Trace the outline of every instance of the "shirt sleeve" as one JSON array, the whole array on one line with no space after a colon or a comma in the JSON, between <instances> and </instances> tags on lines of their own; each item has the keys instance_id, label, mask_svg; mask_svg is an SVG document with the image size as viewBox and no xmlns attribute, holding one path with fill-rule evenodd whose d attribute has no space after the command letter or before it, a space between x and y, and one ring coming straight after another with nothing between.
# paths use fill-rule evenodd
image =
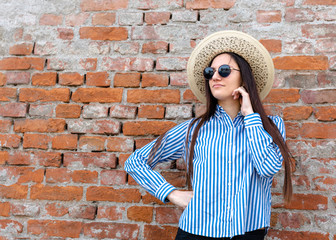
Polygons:
<instances>
[{"instance_id":1,"label":"shirt sleeve","mask_svg":"<svg viewBox=\"0 0 336 240\"><path fill-rule=\"evenodd\" d=\"M159 148L155 153L155 156L152 163L148 166L147 159L148 161L149 154L156 141L156 139L142 148L137 150L129 157L125 163L124 169L132 176L134 180L151 194L159 199L165 203L169 201L166 198L170 192L176 189L175 187L170 184L164 179L162 175L153 169L158 163L168 161L176 160L184 156L185 150L185 142L188 128L190 121L188 121L174 127L167 132L163 138Z\"/></svg>"},{"instance_id":2,"label":"shirt sleeve","mask_svg":"<svg viewBox=\"0 0 336 240\"><path fill-rule=\"evenodd\" d=\"M273 141L272 137L270 135L263 127L261 119L259 113L253 113L245 116L244 121L245 127L247 134L248 139L248 143L253 162L257 172L260 176L265 177L272 177L281 169L282 165L283 158L279 148ZM272 116L271 118L272 120L278 128L284 140L285 140L285 129L283 119L277 116Z\"/></svg>"}]
</instances>

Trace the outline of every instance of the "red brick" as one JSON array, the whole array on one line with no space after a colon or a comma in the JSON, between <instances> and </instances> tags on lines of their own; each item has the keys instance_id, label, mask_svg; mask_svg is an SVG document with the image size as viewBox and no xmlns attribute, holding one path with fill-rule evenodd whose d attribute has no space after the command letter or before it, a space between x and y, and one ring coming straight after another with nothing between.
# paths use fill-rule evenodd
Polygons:
<instances>
[{"instance_id":1,"label":"red brick","mask_svg":"<svg viewBox=\"0 0 336 240\"><path fill-rule=\"evenodd\" d=\"M0 101L10 101L12 99L16 99L17 93L16 95L17 90L14 88L0 88Z\"/></svg>"},{"instance_id":2,"label":"red brick","mask_svg":"<svg viewBox=\"0 0 336 240\"><path fill-rule=\"evenodd\" d=\"M113 120L85 120L87 121L81 120L74 120L70 122L68 122L68 131L72 132L73 133L81 133L106 134L118 134L120 130L120 122Z\"/></svg>"},{"instance_id":3,"label":"red brick","mask_svg":"<svg viewBox=\"0 0 336 240\"><path fill-rule=\"evenodd\" d=\"M182 188L186 186L186 174L183 170L183 172L178 171L180 172L166 171L162 171L161 173L164 178L171 184L176 187L178 187Z\"/></svg>"},{"instance_id":4,"label":"red brick","mask_svg":"<svg viewBox=\"0 0 336 240\"><path fill-rule=\"evenodd\" d=\"M278 217L279 219L279 221L283 228L293 228L298 229L302 227L306 224L310 224L311 222L309 218L303 214L302 213L288 212L281 212Z\"/></svg>"},{"instance_id":5,"label":"red brick","mask_svg":"<svg viewBox=\"0 0 336 240\"><path fill-rule=\"evenodd\" d=\"M149 223L152 222L153 214L153 207L141 206L132 206L127 209L127 218L134 221L143 222Z\"/></svg>"},{"instance_id":6,"label":"red brick","mask_svg":"<svg viewBox=\"0 0 336 240\"><path fill-rule=\"evenodd\" d=\"M303 3L303 5L336 5L336 2L333 0L305 0Z\"/></svg>"},{"instance_id":7,"label":"red brick","mask_svg":"<svg viewBox=\"0 0 336 240\"><path fill-rule=\"evenodd\" d=\"M81 113L81 107L80 105L72 104L58 104L56 108L56 117L59 118L79 118Z\"/></svg>"},{"instance_id":8,"label":"red brick","mask_svg":"<svg viewBox=\"0 0 336 240\"><path fill-rule=\"evenodd\" d=\"M48 149L48 146L50 141L50 137L46 135L42 134L24 134L23 141L23 148L33 148L44 149Z\"/></svg>"},{"instance_id":9,"label":"red brick","mask_svg":"<svg viewBox=\"0 0 336 240\"><path fill-rule=\"evenodd\" d=\"M134 122L125 122L123 126L123 131L124 135L134 136L151 135L151 134L156 135L160 135L162 134L176 125L176 123L169 121L138 121Z\"/></svg>"},{"instance_id":10,"label":"red brick","mask_svg":"<svg viewBox=\"0 0 336 240\"><path fill-rule=\"evenodd\" d=\"M108 71L137 71L142 72L149 71L153 71L154 65L154 60L151 58L134 58L136 57L130 58L123 58L119 57L117 58L107 57L103 57L102 62L102 69Z\"/></svg>"},{"instance_id":11,"label":"red brick","mask_svg":"<svg viewBox=\"0 0 336 240\"><path fill-rule=\"evenodd\" d=\"M307 24L301 26L301 29L303 37L310 38L310 39L323 38L336 37L336 26L333 24Z\"/></svg>"},{"instance_id":12,"label":"red brick","mask_svg":"<svg viewBox=\"0 0 336 240\"><path fill-rule=\"evenodd\" d=\"M143 105L139 107L138 117L140 118L157 119L162 119L164 118L165 108L161 105Z\"/></svg>"},{"instance_id":13,"label":"red brick","mask_svg":"<svg viewBox=\"0 0 336 240\"><path fill-rule=\"evenodd\" d=\"M111 106L110 111L110 117L117 118L121 118L134 119L136 115L136 113L137 107L133 106L121 105L114 105L116 106Z\"/></svg>"},{"instance_id":14,"label":"red brick","mask_svg":"<svg viewBox=\"0 0 336 240\"><path fill-rule=\"evenodd\" d=\"M73 200L79 201L82 199L83 191L83 187L67 186L64 187L60 186L47 186L40 184L32 186L31 185L30 199L49 200L70 201L75 201Z\"/></svg>"},{"instance_id":15,"label":"red brick","mask_svg":"<svg viewBox=\"0 0 336 240\"><path fill-rule=\"evenodd\" d=\"M285 16L285 20L288 22L310 22L314 20L315 18L315 14L312 10L308 9L292 8L287 8L286 11Z\"/></svg>"},{"instance_id":16,"label":"red brick","mask_svg":"<svg viewBox=\"0 0 336 240\"><path fill-rule=\"evenodd\" d=\"M7 72L6 75L6 81L7 85L12 84L18 85L19 84L29 84L30 80L30 73L28 72Z\"/></svg>"},{"instance_id":17,"label":"red brick","mask_svg":"<svg viewBox=\"0 0 336 240\"><path fill-rule=\"evenodd\" d=\"M21 203L14 203L16 204L12 204L11 209L12 215L22 217L34 217L38 216L40 212L40 208L38 205L34 205L30 203L25 203L19 204Z\"/></svg>"},{"instance_id":18,"label":"red brick","mask_svg":"<svg viewBox=\"0 0 336 240\"><path fill-rule=\"evenodd\" d=\"M67 207L60 203L48 203L50 204L46 204L45 209L48 215L55 217L61 217L67 214L68 214L69 210L68 207Z\"/></svg>"},{"instance_id":19,"label":"red brick","mask_svg":"<svg viewBox=\"0 0 336 240\"><path fill-rule=\"evenodd\" d=\"M187 78L187 74L184 72L180 73L178 72L173 72L171 73L170 74L170 85L173 86L186 86L188 85Z\"/></svg>"},{"instance_id":20,"label":"red brick","mask_svg":"<svg viewBox=\"0 0 336 240\"><path fill-rule=\"evenodd\" d=\"M167 87L169 82L168 75L164 74L142 73L141 86L144 87Z\"/></svg>"},{"instance_id":21,"label":"red brick","mask_svg":"<svg viewBox=\"0 0 336 240\"><path fill-rule=\"evenodd\" d=\"M60 152L34 152L34 159L37 164L38 165L48 167L60 167L61 163L62 157Z\"/></svg>"},{"instance_id":22,"label":"red brick","mask_svg":"<svg viewBox=\"0 0 336 240\"><path fill-rule=\"evenodd\" d=\"M45 177L46 179L46 183L68 183L71 181L71 177L72 173L66 168L55 168L57 169L48 168L47 170L46 168L46 173Z\"/></svg>"},{"instance_id":23,"label":"red brick","mask_svg":"<svg viewBox=\"0 0 336 240\"><path fill-rule=\"evenodd\" d=\"M104 13L97 13L92 16L92 24L95 25L103 25L108 26L114 24L116 19L116 13L108 13L102 12Z\"/></svg>"},{"instance_id":24,"label":"red brick","mask_svg":"<svg viewBox=\"0 0 336 240\"><path fill-rule=\"evenodd\" d=\"M107 151L118 152L132 152L134 143L133 138L127 137L109 137L107 141Z\"/></svg>"},{"instance_id":25,"label":"red brick","mask_svg":"<svg viewBox=\"0 0 336 240\"><path fill-rule=\"evenodd\" d=\"M320 121L332 121L336 120L336 107L328 106L320 106L322 107L318 107L314 108L314 114L317 120L318 119Z\"/></svg>"},{"instance_id":26,"label":"red brick","mask_svg":"<svg viewBox=\"0 0 336 240\"><path fill-rule=\"evenodd\" d=\"M128 36L128 32L126 28L120 27L81 27L79 31L80 37L81 39L102 40L118 41L123 40L127 40Z\"/></svg>"},{"instance_id":27,"label":"red brick","mask_svg":"<svg viewBox=\"0 0 336 240\"><path fill-rule=\"evenodd\" d=\"M99 218L111 220L111 221L122 220L123 212L125 212L125 208L124 207L110 206L98 206L97 216L98 220Z\"/></svg>"},{"instance_id":28,"label":"red brick","mask_svg":"<svg viewBox=\"0 0 336 240\"><path fill-rule=\"evenodd\" d=\"M96 184L98 181L98 173L97 171L81 170L76 170L78 171L73 171L72 178L73 182L78 183L89 183Z\"/></svg>"},{"instance_id":29,"label":"red brick","mask_svg":"<svg viewBox=\"0 0 336 240\"><path fill-rule=\"evenodd\" d=\"M300 134L300 125L298 123L294 122L285 122L286 134L286 138L297 138Z\"/></svg>"},{"instance_id":30,"label":"red brick","mask_svg":"<svg viewBox=\"0 0 336 240\"><path fill-rule=\"evenodd\" d=\"M27 119L23 120L18 120L14 121L14 131L17 132L63 132L65 129L65 120L61 119L49 119L45 120L41 119Z\"/></svg>"},{"instance_id":31,"label":"red brick","mask_svg":"<svg viewBox=\"0 0 336 240\"><path fill-rule=\"evenodd\" d=\"M183 211L183 209L174 207L174 208L163 207L159 207L155 209L156 211L156 217L155 219L157 223L162 224L177 224L181 215Z\"/></svg>"},{"instance_id":32,"label":"red brick","mask_svg":"<svg viewBox=\"0 0 336 240\"><path fill-rule=\"evenodd\" d=\"M180 91L176 89L171 89L151 90L139 89L135 89L133 90L128 90L127 93L127 101L131 103L145 103L143 102L150 103L179 103L180 101Z\"/></svg>"},{"instance_id":33,"label":"red brick","mask_svg":"<svg viewBox=\"0 0 336 240\"><path fill-rule=\"evenodd\" d=\"M39 117L48 118L52 118L54 115L55 105L52 103L36 103L34 104L30 104L29 111L29 115L33 117Z\"/></svg>"},{"instance_id":34,"label":"red brick","mask_svg":"<svg viewBox=\"0 0 336 240\"><path fill-rule=\"evenodd\" d=\"M10 47L9 52L9 54L14 55L28 55L32 54L33 48L33 43L20 43L22 44L17 44Z\"/></svg>"},{"instance_id":35,"label":"red brick","mask_svg":"<svg viewBox=\"0 0 336 240\"><path fill-rule=\"evenodd\" d=\"M68 58L51 58L51 57L47 59L47 70L62 71L66 69L70 69L72 64L73 64L71 60Z\"/></svg>"},{"instance_id":36,"label":"red brick","mask_svg":"<svg viewBox=\"0 0 336 240\"><path fill-rule=\"evenodd\" d=\"M177 227L175 226L169 226L161 225L163 226L153 225L145 225L144 228L144 239L147 240L157 239L164 240L171 240L175 238L177 231Z\"/></svg>"},{"instance_id":37,"label":"red brick","mask_svg":"<svg viewBox=\"0 0 336 240\"><path fill-rule=\"evenodd\" d=\"M116 42L113 47L114 52L119 53L123 55L131 55L133 56L138 54L139 52L140 46L139 42ZM141 15L142 17L142 12Z\"/></svg>"},{"instance_id":38,"label":"red brick","mask_svg":"<svg viewBox=\"0 0 336 240\"><path fill-rule=\"evenodd\" d=\"M19 101L24 102L32 102L41 101L41 102L58 101L69 102L70 96L70 89L66 88L57 88L49 90L44 89L30 88L21 88L20 90L19 97Z\"/></svg>"},{"instance_id":39,"label":"red brick","mask_svg":"<svg viewBox=\"0 0 336 240\"><path fill-rule=\"evenodd\" d=\"M62 23L62 16L51 14L43 14L41 18L40 17L40 21L39 24L42 25L47 25L54 26L61 25Z\"/></svg>"},{"instance_id":40,"label":"red brick","mask_svg":"<svg viewBox=\"0 0 336 240\"><path fill-rule=\"evenodd\" d=\"M63 149L66 150L70 150L77 149L77 135L73 134L65 134L61 135L58 135L52 138L52 148L55 149L59 150Z\"/></svg>"},{"instance_id":41,"label":"red brick","mask_svg":"<svg viewBox=\"0 0 336 240\"><path fill-rule=\"evenodd\" d=\"M281 22L281 18L282 18L280 10L271 11L267 10L258 10L257 13L257 22L260 23L266 23Z\"/></svg>"},{"instance_id":42,"label":"red brick","mask_svg":"<svg viewBox=\"0 0 336 240\"><path fill-rule=\"evenodd\" d=\"M301 93L301 97L303 102L307 104L326 103L335 103L336 101L336 89L323 89L319 90L303 90Z\"/></svg>"},{"instance_id":43,"label":"red brick","mask_svg":"<svg viewBox=\"0 0 336 240\"><path fill-rule=\"evenodd\" d=\"M93 220L95 217L95 215L97 208L96 206L84 205L76 205L76 206L69 208L69 217L74 218L79 218Z\"/></svg>"},{"instance_id":44,"label":"red brick","mask_svg":"<svg viewBox=\"0 0 336 240\"><path fill-rule=\"evenodd\" d=\"M58 51L58 50L55 44L51 42L46 42L44 43L35 43L34 52L35 55L55 55Z\"/></svg>"},{"instance_id":45,"label":"red brick","mask_svg":"<svg viewBox=\"0 0 336 240\"><path fill-rule=\"evenodd\" d=\"M110 86L110 81L108 78L108 73L106 72L88 72L86 75L86 85L89 86L94 86L103 87Z\"/></svg>"},{"instance_id":46,"label":"red brick","mask_svg":"<svg viewBox=\"0 0 336 240\"><path fill-rule=\"evenodd\" d=\"M65 28L59 28L57 29L58 33L58 38L64 40L72 40L74 36L74 32L73 29Z\"/></svg>"},{"instance_id":47,"label":"red brick","mask_svg":"<svg viewBox=\"0 0 336 240\"><path fill-rule=\"evenodd\" d=\"M325 234L313 232L305 232L301 231L299 232L291 231L279 230L275 230L271 229L268 234L267 236L272 239L290 240L294 239L299 240L329 240L329 234Z\"/></svg>"},{"instance_id":48,"label":"red brick","mask_svg":"<svg viewBox=\"0 0 336 240\"><path fill-rule=\"evenodd\" d=\"M300 132L302 137L307 138L330 139L328 138L332 139L336 138L336 124L328 123L303 123Z\"/></svg>"},{"instance_id":49,"label":"red brick","mask_svg":"<svg viewBox=\"0 0 336 240\"><path fill-rule=\"evenodd\" d=\"M18 148L19 146L21 141L21 137L19 135L13 134L0 134L0 137L1 147L10 148Z\"/></svg>"},{"instance_id":50,"label":"red brick","mask_svg":"<svg viewBox=\"0 0 336 240\"><path fill-rule=\"evenodd\" d=\"M293 107L288 107L284 108L283 112L283 116L284 120L304 120L308 119L311 115L313 111L313 108L309 106L291 106Z\"/></svg>"},{"instance_id":51,"label":"red brick","mask_svg":"<svg viewBox=\"0 0 336 240\"><path fill-rule=\"evenodd\" d=\"M16 103L12 102L14 103L8 103L1 105L0 106L0 116L7 117L24 117L26 116L27 108L27 104L23 103Z\"/></svg>"},{"instance_id":52,"label":"red brick","mask_svg":"<svg viewBox=\"0 0 336 240\"><path fill-rule=\"evenodd\" d=\"M126 172L123 170L102 170L101 173L101 184L104 185L125 185L126 183Z\"/></svg>"},{"instance_id":53,"label":"red brick","mask_svg":"<svg viewBox=\"0 0 336 240\"><path fill-rule=\"evenodd\" d=\"M59 75L59 84L62 85L76 86L81 85L84 83L84 77L78 73L62 73L60 74Z\"/></svg>"},{"instance_id":54,"label":"red brick","mask_svg":"<svg viewBox=\"0 0 336 240\"><path fill-rule=\"evenodd\" d=\"M295 209L302 210L324 210L328 209L328 199L326 196L315 194L293 194L293 198L290 204L276 204L272 207L277 208Z\"/></svg>"},{"instance_id":55,"label":"red brick","mask_svg":"<svg viewBox=\"0 0 336 240\"><path fill-rule=\"evenodd\" d=\"M276 105L272 104L270 105L265 104L263 105L265 110L265 111L267 115L279 115L279 116L281 115L283 111L281 106Z\"/></svg>"},{"instance_id":56,"label":"red brick","mask_svg":"<svg viewBox=\"0 0 336 240\"><path fill-rule=\"evenodd\" d=\"M25 199L27 198L28 190L28 186L24 185L26 186L15 184L11 185L0 185L0 196L1 198L16 199Z\"/></svg>"},{"instance_id":57,"label":"red brick","mask_svg":"<svg viewBox=\"0 0 336 240\"><path fill-rule=\"evenodd\" d=\"M100 186L98 187L94 186L90 186L87 190L86 199L88 201L101 201L122 202L130 202L128 203L140 202L141 196L139 189L129 189L131 188L123 189L115 189L111 187L104 187Z\"/></svg>"},{"instance_id":58,"label":"red brick","mask_svg":"<svg viewBox=\"0 0 336 240\"><path fill-rule=\"evenodd\" d=\"M283 57L277 57L273 59L274 65L276 69L287 70L327 70L328 68L328 58L325 56L287 56Z\"/></svg>"},{"instance_id":59,"label":"red brick","mask_svg":"<svg viewBox=\"0 0 336 240\"><path fill-rule=\"evenodd\" d=\"M118 239L116 238L123 239L134 240L138 239L139 231L139 225L135 224L118 223L102 222L92 222L88 223L85 223L83 229L84 236L87 236L99 239L107 238L110 239Z\"/></svg>"},{"instance_id":60,"label":"red brick","mask_svg":"<svg viewBox=\"0 0 336 240\"><path fill-rule=\"evenodd\" d=\"M0 86L4 86L6 84L7 80L7 79L6 75L0 72Z\"/></svg>"},{"instance_id":61,"label":"red brick","mask_svg":"<svg viewBox=\"0 0 336 240\"><path fill-rule=\"evenodd\" d=\"M5 217L9 217L10 212L10 208L11 206L9 202L1 202L0 205L0 216Z\"/></svg>"},{"instance_id":62,"label":"red brick","mask_svg":"<svg viewBox=\"0 0 336 240\"><path fill-rule=\"evenodd\" d=\"M269 94L263 101L265 103L293 103L297 102L300 98L299 89L272 89Z\"/></svg>"},{"instance_id":63,"label":"red brick","mask_svg":"<svg viewBox=\"0 0 336 240\"><path fill-rule=\"evenodd\" d=\"M72 100L76 102L85 102L83 103L94 102L109 103L116 102L121 102L123 89L119 88L109 88L105 89L101 88L87 88L89 89L83 88L79 88L74 92L72 96Z\"/></svg>"},{"instance_id":64,"label":"red brick","mask_svg":"<svg viewBox=\"0 0 336 240\"><path fill-rule=\"evenodd\" d=\"M0 133L7 132L9 132L12 124L11 120L0 120Z\"/></svg>"},{"instance_id":65,"label":"red brick","mask_svg":"<svg viewBox=\"0 0 336 240\"><path fill-rule=\"evenodd\" d=\"M81 136L78 143L79 147L81 150L89 152L90 151L101 151L105 150L105 137L89 136Z\"/></svg>"},{"instance_id":66,"label":"red brick","mask_svg":"<svg viewBox=\"0 0 336 240\"><path fill-rule=\"evenodd\" d=\"M186 3L186 8L189 9L200 10L204 9L213 8L223 9L227 10L231 8L235 5L236 0L187 0Z\"/></svg>"},{"instance_id":67,"label":"red brick","mask_svg":"<svg viewBox=\"0 0 336 240\"><path fill-rule=\"evenodd\" d=\"M169 22L171 14L170 12L145 12L145 22L148 24L167 24Z\"/></svg>"},{"instance_id":68,"label":"red brick","mask_svg":"<svg viewBox=\"0 0 336 240\"><path fill-rule=\"evenodd\" d=\"M187 66L187 64L188 58L184 57L158 57L157 59L156 66L156 70L172 71L185 70Z\"/></svg>"},{"instance_id":69,"label":"red brick","mask_svg":"<svg viewBox=\"0 0 336 240\"><path fill-rule=\"evenodd\" d=\"M9 153L5 151L0 151L0 164L2 165L6 163L8 161L9 157Z\"/></svg>"},{"instance_id":70,"label":"red brick","mask_svg":"<svg viewBox=\"0 0 336 240\"><path fill-rule=\"evenodd\" d=\"M2 232L9 232L13 234L18 234L23 232L23 226L20 222L13 220L1 219L0 222L0 228Z\"/></svg>"},{"instance_id":71,"label":"red brick","mask_svg":"<svg viewBox=\"0 0 336 240\"><path fill-rule=\"evenodd\" d=\"M314 47L316 53L325 53L334 52L336 51L336 47L334 43L335 43L336 39L336 38L328 38L326 39L318 39L315 44Z\"/></svg>"},{"instance_id":72,"label":"red brick","mask_svg":"<svg viewBox=\"0 0 336 240\"><path fill-rule=\"evenodd\" d=\"M97 58L84 58L79 61L80 69L82 69L88 71L95 71L97 67Z\"/></svg>"},{"instance_id":73,"label":"red brick","mask_svg":"<svg viewBox=\"0 0 336 240\"><path fill-rule=\"evenodd\" d=\"M117 163L116 160L116 155L112 153L80 153L76 152L72 153L70 152L68 153L64 153L64 163L63 163L65 167L72 166L77 166L75 167L81 166L87 168L85 167L90 167L111 168L116 168Z\"/></svg>"},{"instance_id":74,"label":"red brick","mask_svg":"<svg viewBox=\"0 0 336 240\"><path fill-rule=\"evenodd\" d=\"M87 20L88 19L90 15L89 13L85 13L81 12L82 13L74 14L66 16L65 21L66 25L74 27L75 26L79 26L84 25Z\"/></svg>"},{"instance_id":75,"label":"red brick","mask_svg":"<svg viewBox=\"0 0 336 240\"><path fill-rule=\"evenodd\" d=\"M10 57L0 60L0 70L26 70L33 69L37 70L42 71L44 67L45 61L43 58L37 58L25 57L21 58L17 57Z\"/></svg>"},{"instance_id":76,"label":"red brick","mask_svg":"<svg viewBox=\"0 0 336 240\"><path fill-rule=\"evenodd\" d=\"M122 167L124 167L124 163L125 163L127 159L131 154L119 154L118 160L118 164Z\"/></svg>"},{"instance_id":77,"label":"red brick","mask_svg":"<svg viewBox=\"0 0 336 240\"><path fill-rule=\"evenodd\" d=\"M80 4L82 11L106 11L113 10L124 9L128 7L128 0L122 0L124 1L116 0L81 0L81 6Z\"/></svg>"},{"instance_id":78,"label":"red brick","mask_svg":"<svg viewBox=\"0 0 336 240\"><path fill-rule=\"evenodd\" d=\"M260 40L260 43L264 45L263 46L270 52L275 53L281 53L282 49L282 44L281 40L271 39L264 39Z\"/></svg>"},{"instance_id":79,"label":"red brick","mask_svg":"<svg viewBox=\"0 0 336 240\"><path fill-rule=\"evenodd\" d=\"M190 89L187 89L183 94L183 100L186 102L199 102L197 98Z\"/></svg>"},{"instance_id":80,"label":"red brick","mask_svg":"<svg viewBox=\"0 0 336 240\"><path fill-rule=\"evenodd\" d=\"M164 41L150 41L152 42L147 42L143 44L142 49L142 53L148 53L159 54L163 54L168 52L168 43Z\"/></svg>"},{"instance_id":81,"label":"red brick","mask_svg":"<svg viewBox=\"0 0 336 240\"><path fill-rule=\"evenodd\" d=\"M16 179L17 179L16 183L19 184L34 182L35 183L40 183L42 182L44 178L44 174L45 170L43 169L36 169L33 167L17 166L13 166L15 167L7 167L3 169L5 169L7 173L9 178Z\"/></svg>"},{"instance_id":82,"label":"red brick","mask_svg":"<svg viewBox=\"0 0 336 240\"><path fill-rule=\"evenodd\" d=\"M54 86L56 83L57 77L57 73L55 72L48 72L44 73L35 73L32 77L32 85L43 86Z\"/></svg>"},{"instance_id":83,"label":"red brick","mask_svg":"<svg viewBox=\"0 0 336 240\"><path fill-rule=\"evenodd\" d=\"M315 177L312 179L314 183L315 187L313 190L320 191L334 191L336 184L336 178L329 177L325 176L317 176L319 177Z\"/></svg>"},{"instance_id":84,"label":"red brick","mask_svg":"<svg viewBox=\"0 0 336 240\"><path fill-rule=\"evenodd\" d=\"M7 163L13 165L30 165L32 162L32 157L30 153L31 152L24 152L16 151L10 155L8 159Z\"/></svg>"},{"instance_id":85,"label":"red brick","mask_svg":"<svg viewBox=\"0 0 336 240\"><path fill-rule=\"evenodd\" d=\"M116 73L115 77L114 78L114 86L117 87L139 87L140 85L140 73Z\"/></svg>"},{"instance_id":86,"label":"red brick","mask_svg":"<svg viewBox=\"0 0 336 240\"><path fill-rule=\"evenodd\" d=\"M67 238L79 238L79 237L81 233L83 223L79 222L72 221L56 220L28 220L27 225L27 229L28 233L35 235L41 235L45 237L51 237L51 236Z\"/></svg>"}]
</instances>

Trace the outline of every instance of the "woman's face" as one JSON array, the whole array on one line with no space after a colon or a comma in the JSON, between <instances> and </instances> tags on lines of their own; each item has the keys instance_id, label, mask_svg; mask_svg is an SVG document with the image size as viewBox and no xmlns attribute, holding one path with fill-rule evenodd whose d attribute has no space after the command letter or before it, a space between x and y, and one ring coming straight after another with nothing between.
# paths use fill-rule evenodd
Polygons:
<instances>
[{"instance_id":1,"label":"woman's face","mask_svg":"<svg viewBox=\"0 0 336 240\"><path fill-rule=\"evenodd\" d=\"M218 101L219 102L229 100L227 99L232 100L233 98L232 94L234 90L241 86L242 81L240 71L238 71L231 69L231 72L229 76L225 77L220 76L218 73L218 69L221 65L226 64L235 69L239 69L238 65L230 55L226 54L221 54L214 58L213 63L212 61L211 67L215 69L215 72L213 76L209 81L209 86L212 94Z\"/></svg>"}]
</instances>

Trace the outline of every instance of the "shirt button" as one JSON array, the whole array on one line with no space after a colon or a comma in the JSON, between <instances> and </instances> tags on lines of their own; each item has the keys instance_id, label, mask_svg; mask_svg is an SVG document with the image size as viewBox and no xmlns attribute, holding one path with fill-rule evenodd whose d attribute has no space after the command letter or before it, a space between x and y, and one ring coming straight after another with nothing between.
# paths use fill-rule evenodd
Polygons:
<instances>
[{"instance_id":1,"label":"shirt button","mask_svg":"<svg viewBox=\"0 0 336 240\"><path fill-rule=\"evenodd\" d=\"M232 161L228 161L229 165L231 162Z\"/></svg>"},{"instance_id":2,"label":"shirt button","mask_svg":"<svg viewBox=\"0 0 336 240\"><path fill-rule=\"evenodd\" d=\"M228 186L231 186L231 183L228 183Z\"/></svg>"}]
</instances>

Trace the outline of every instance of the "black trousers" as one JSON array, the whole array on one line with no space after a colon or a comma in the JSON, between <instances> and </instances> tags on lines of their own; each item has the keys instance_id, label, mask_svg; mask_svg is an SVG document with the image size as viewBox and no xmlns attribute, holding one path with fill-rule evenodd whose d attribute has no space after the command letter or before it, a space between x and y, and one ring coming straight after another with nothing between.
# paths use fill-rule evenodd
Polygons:
<instances>
[{"instance_id":1,"label":"black trousers","mask_svg":"<svg viewBox=\"0 0 336 240\"><path fill-rule=\"evenodd\" d=\"M202 236L191 234L182 230L183 229L178 228L178 231L175 240L230 240L230 238L215 238ZM243 235L239 235L232 238L231 240L263 240L267 233L267 230L265 229L258 229L258 230L247 232Z\"/></svg>"}]
</instances>

